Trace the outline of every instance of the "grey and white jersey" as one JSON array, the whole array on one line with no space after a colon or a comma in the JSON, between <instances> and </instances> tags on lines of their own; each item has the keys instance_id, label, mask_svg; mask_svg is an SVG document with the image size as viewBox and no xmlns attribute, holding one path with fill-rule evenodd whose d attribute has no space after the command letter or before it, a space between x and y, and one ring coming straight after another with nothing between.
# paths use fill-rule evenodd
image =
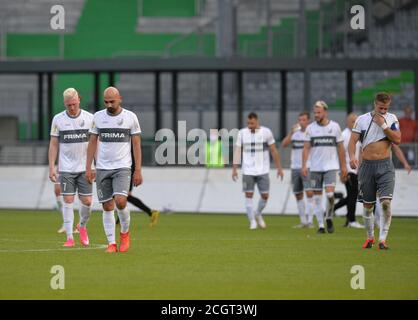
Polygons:
<instances>
[{"instance_id":1,"label":"grey and white jersey","mask_svg":"<svg viewBox=\"0 0 418 320\"><path fill-rule=\"evenodd\" d=\"M50 135L59 138L59 150L58 171L60 172L75 173L85 172L88 141L89 137L89 129L91 128L93 121L93 115L85 110L81 110L80 114L75 117L71 117L66 110L54 116L51 127Z\"/></svg>"},{"instance_id":2,"label":"grey and white jersey","mask_svg":"<svg viewBox=\"0 0 418 320\"><path fill-rule=\"evenodd\" d=\"M324 172L332 170L339 170L339 162L337 150L337 144L344 141L343 140L339 124L331 120L330 120L328 124L324 126L320 125L315 121L308 126L305 132L305 140L311 143L310 157L310 168L311 172Z\"/></svg>"},{"instance_id":3,"label":"grey and white jersey","mask_svg":"<svg viewBox=\"0 0 418 320\"><path fill-rule=\"evenodd\" d=\"M268 173L270 169L270 161L269 146L275 143L275 140L273 134L269 128L262 126L253 132L248 128L244 128L239 131L236 142L236 146L242 147L242 170L244 175L262 175Z\"/></svg>"},{"instance_id":4,"label":"grey and white jersey","mask_svg":"<svg viewBox=\"0 0 418 320\"><path fill-rule=\"evenodd\" d=\"M112 115L105 109L95 113L94 116L93 125L89 133L98 135L98 143L96 159L96 169L109 170L125 168L131 168L132 163L131 154L131 136L140 134L141 130L137 116L131 111L124 109L117 115Z\"/></svg>"},{"instance_id":5,"label":"grey and white jersey","mask_svg":"<svg viewBox=\"0 0 418 320\"><path fill-rule=\"evenodd\" d=\"M349 153L348 152L348 147L351 136L351 132L352 132L349 128L345 128L342 133L342 135L344 142L343 141L345 152L346 166L349 173L353 173L357 175L358 171L357 169L352 169L350 165ZM356 143L355 154L355 158L359 160L361 145L360 141Z\"/></svg>"},{"instance_id":6,"label":"grey and white jersey","mask_svg":"<svg viewBox=\"0 0 418 320\"><path fill-rule=\"evenodd\" d=\"M304 146L305 140L305 131L299 130L297 130L292 134L291 139L291 169L301 169L302 167L302 154ZM309 168L310 166L310 161L308 157L307 167Z\"/></svg>"},{"instance_id":7,"label":"grey and white jersey","mask_svg":"<svg viewBox=\"0 0 418 320\"><path fill-rule=\"evenodd\" d=\"M388 140L388 139L382 128L378 124L373 121L373 116L371 111L358 117L353 127L352 131L360 134L360 141L362 145L362 151L368 145L375 142L384 140ZM387 112L384 116L385 121L389 128L393 130L399 130L399 122L396 115Z\"/></svg>"}]
</instances>

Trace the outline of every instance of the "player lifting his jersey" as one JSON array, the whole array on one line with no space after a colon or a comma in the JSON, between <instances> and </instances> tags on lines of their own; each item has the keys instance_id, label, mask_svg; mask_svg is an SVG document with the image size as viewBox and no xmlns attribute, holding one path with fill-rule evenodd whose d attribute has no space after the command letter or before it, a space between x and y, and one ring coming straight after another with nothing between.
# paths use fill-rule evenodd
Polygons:
<instances>
[{"instance_id":1,"label":"player lifting his jersey","mask_svg":"<svg viewBox=\"0 0 418 320\"><path fill-rule=\"evenodd\" d=\"M374 101L374 110L358 117L353 127L349 145L350 166L354 169L359 168L358 176L359 182L359 196L363 203L363 213L364 221L367 232L367 238L362 248L372 248L375 242L374 235L374 220L373 211L376 201L376 193L378 193L382 208L383 213L380 219L379 249L388 249L386 242L391 222L391 200L393 196L395 180L395 172L393 163L390 158L392 143L399 145L402 138L397 117L393 114L388 112L391 101L389 93L381 92L376 94ZM362 144L362 161L360 167L358 159L355 156L355 145L360 140Z\"/></svg>"}]
</instances>

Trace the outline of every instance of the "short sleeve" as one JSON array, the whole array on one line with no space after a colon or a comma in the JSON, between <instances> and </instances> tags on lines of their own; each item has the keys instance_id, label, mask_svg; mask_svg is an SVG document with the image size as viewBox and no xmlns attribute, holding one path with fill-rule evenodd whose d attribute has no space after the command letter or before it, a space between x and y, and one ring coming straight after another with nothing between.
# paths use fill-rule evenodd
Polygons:
<instances>
[{"instance_id":1,"label":"short sleeve","mask_svg":"<svg viewBox=\"0 0 418 320\"><path fill-rule=\"evenodd\" d=\"M362 129L361 126L361 117L358 117L355 122L353 126L352 131L353 132L360 134L361 134Z\"/></svg>"},{"instance_id":2,"label":"short sleeve","mask_svg":"<svg viewBox=\"0 0 418 320\"><path fill-rule=\"evenodd\" d=\"M90 134L98 135L98 129L96 125L97 117L95 116L93 116L93 118L90 130L89 131Z\"/></svg>"},{"instance_id":3,"label":"short sleeve","mask_svg":"<svg viewBox=\"0 0 418 320\"><path fill-rule=\"evenodd\" d=\"M236 140L235 146L237 147L241 147L242 145L242 136L241 129L238 133Z\"/></svg>"},{"instance_id":4,"label":"short sleeve","mask_svg":"<svg viewBox=\"0 0 418 320\"><path fill-rule=\"evenodd\" d=\"M306 142L310 142L311 140L311 135L310 130L311 132L310 126L308 126L303 135L303 140Z\"/></svg>"},{"instance_id":5,"label":"short sleeve","mask_svg":"<svg viewBox=\"0 0 418 320\"><path fill-rule=\"evenodd\" d=\"M272 132L269 128L267 131L267 138L266 136L267 140L266 138L267 141L266 141L269 146L275 144L275 140Z\"/></svg>"},{"instance_id":6,"label":"short sleeve","mask_svg":"<svg viewBox=\"0 0 418 320\"><path fill-rule=\"evenodd\" d=\"M94 122L94 116L91 114L89 114L88 119L88 128L90 132L90 128L91 129Z\"/></svg>"},{"instance_id":7,"label":"short sleeve","mask_svg":"<svg viewBox=\"0 0 418 320\"><path fill-rule=\"evenodd\" d=\"M393 115L392 119L392 123L390 125L390 129L394 131L399 131L400 129L399 121L398 120L396 116L397 115Z\"/></svg>"},{"instance_id":8,"label":"short sleeve","mask_svg":"<svg viewBox=\"0 0 418 320\"><path fill-rule=\"evenodd\" d=\"M339 124L336 123L335 127L336 133L336 142L339 143L344 141L342 134L341 129L339 125Z\"/></svg>"},{"instance_id":9,"label":"short sleeve","mask_svg":"<svg viewBox=\"0 0 418 320\"><path fill-rule=\"evenodd\" d=\"M138 117L134 113L130 113L132 114L132 125L130 129L130 134L133 135L139 135L141 133L141 129L139 123Z\"/></svg>"},{"instance_id":10,"label":"short sleeve","mask_svg":"<svg viewBox=\"0 0 418 320\"><path fill-rule=\"evenodd\" d=\"M56 118L55 116L52 121L50 133L51 137L52 136L58 137L59 135L59 130Z\"/></svg>"}]
</instances>

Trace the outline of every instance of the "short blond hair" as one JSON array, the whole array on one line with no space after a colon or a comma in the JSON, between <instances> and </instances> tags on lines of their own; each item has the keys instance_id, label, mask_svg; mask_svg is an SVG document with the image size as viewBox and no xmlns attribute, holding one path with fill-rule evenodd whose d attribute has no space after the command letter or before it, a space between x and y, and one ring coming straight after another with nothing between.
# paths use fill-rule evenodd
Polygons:
<instances>
[{"instance_id":1,"label":"short blond hair","mask_svg":"<svg viewBox=\"0 0 418 320\"><path fill-rule=\"evenodd\" d=\"M391 95L389 93L385 92L378 92L375 96L375 102L380 102L384 104L390 103L391 101Z\"/></svg>"},{"instance_id":2,"label":"short blond hair","mask_svg":"<svg viewBox=\"0 0 418 320\"><path fill-rule=\"evenodd\" d=\"M320 100L319 100L315 102L314 107L321 107L325 110L328 110L328 105L324 102L326 101Z\"/></svg>"},{"instance_id":3,"label":"short blond hair","mask_svg":"<svg viewBox=\"0 0 418 320\"><path fill-rule=\"evenodd\" d=\"M67 88L63 93L63 99L65 100L74 98L78 98L79 96L77 90L73 88Z\"/></svg>"}]
</instances>

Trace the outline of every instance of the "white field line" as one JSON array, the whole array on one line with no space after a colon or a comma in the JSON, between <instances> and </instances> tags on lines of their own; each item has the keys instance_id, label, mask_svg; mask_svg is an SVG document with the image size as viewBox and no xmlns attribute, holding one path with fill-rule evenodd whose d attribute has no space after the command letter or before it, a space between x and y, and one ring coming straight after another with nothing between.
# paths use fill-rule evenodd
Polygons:
<instances>
[{"instance_id":1,"label":"white field line","mask_svg":"<svg viewBox=\"0 0 418 320\"><path fill-rule=\"evenodd\" d=\"M47 249L27 249L17 250L19 249L13 250L0 250L0 253L13 253L32 252L43 252L62 251L67 251L67 252L83 250L96 250L100 249L101 250L106 248L108 246L106 245L98 245L94 247L87 247L83 248L79 247L75 248L67 248Z\"/></svg>"},{"instance_id":2,"label":"white field line","mask_svg":"<svg viewBox=\"0 0 418 320\"><path fill-rule=\"evenodd\" d=\"M106 245L92 245L88 247L61 248L51 248L29 249L0 249L0 253L12 253L33 252L46 252L63 251L72 252L70 251L89 250L93 250L104 249L108 246ZM34 241L30 240L14 239L0 239L0 242L4 241L5 242L32 242L30 243L37 242L52 243L57 244L61 244L61 242L51 241Z\"/></svg>"},{"instance_id":3,"label":"white field line","mask_svg":"<svg viewBox=\"0 0 418 320\"><path fill-rule=\"evenodd\" d=\"M144 243L154 241L188 241L186 242L195 241L226 241L230 242L235 241L275 241L273 242L282 241L295 241L324 240L328 241L327 237L322 238L318 237L312 240L310 235L307 235L306 238L291 239L285 238L225 238L221 239L217 238L210 239L204 238L192 238L170 239L141 239L131 238L132 241L139 241ZM104 244L100 245L98 244L96 245L92 245L88 247L60 248L52 248L30 249L0 249L0 253L11 253L34 252L46 252L65 251L67 252L85 250L99 250L104 249L108 246ZM17 239L6 239L2 238L0 242L29 242L48 243L61 244L61 242L51 241L37 241ZM347 237L340 239L333 239L333 241L342 241L346 242L352 240L358 240L358 238L352 237Z\"/></svg>"},{"instance_id":4,"label":"white field line","mask_svg":"<svg viewBox=\"0 0 418 320\"><path fill-rule=\"evenodd\" d=\"M0 238L0 242L4 241L5 242L23 242L40 243L58 243L57 241L49 240L40 240L18 239L4 238Z\"/></svg>"},{"instance_id":5,"label":"white field line","mask_svg":"<svg viewBox=\"0 0 418 320\"><path fill-rule=\"evenodd\" d=\"M154 241L307 241L307 239L312 240L326 241L330 241L330 238L320 238L320 236L313 238L316 235L307 235L306 238L288 239L290 238L229 238L194 238L166 239L139 239L131 238L132 241L141 241L145 242ZM348 237L346 238L332 239L332 241L343 241L345 242L351 240L359 240L359 238L353 237Z\"/></svg>"}]
</instances>

